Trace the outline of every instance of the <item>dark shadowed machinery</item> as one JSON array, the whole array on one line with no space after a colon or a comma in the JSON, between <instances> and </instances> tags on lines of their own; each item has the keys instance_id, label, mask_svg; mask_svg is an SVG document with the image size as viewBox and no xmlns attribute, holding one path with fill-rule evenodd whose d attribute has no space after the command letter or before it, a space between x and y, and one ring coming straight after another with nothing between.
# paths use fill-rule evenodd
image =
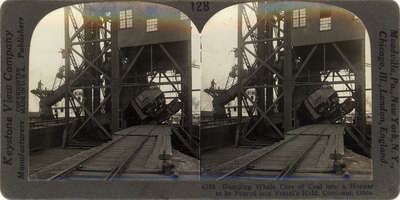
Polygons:
<instances>
[{"instance_id":1,"label":"dark shadowed machinery","mask_svg":"<svg viewBox=\"0 0 400 200\"><path fill-rule=\"evenodd\" d=\"M347 98L343 103L339 103L338 93L331 87L327 86L329 87L324 87L319 89L314 92L308 97L307 97L302 106L306 109L301 110L304 111L302 121L306 122L307 120L311 123L320 121L327 120L331 123L335 123L339 120L344 119L345 115L353 111L355 107L355 102L351 98Z\"/></svg>"},{"instance_id":2,"label":"dark shadowed machinery","mask_svg":"<svg viewBox=\"0 0 400 200\"><path fill-rule=\"evenodd\" d=\"M166 104L165 96L162 91L158 88L152 88L144 91L131 101L132 106L141 120L153 121L161 123L169 119L181 109L183 103L179 102L177 99L173 99L169 104Z\"/></svg>"}]
</instances>

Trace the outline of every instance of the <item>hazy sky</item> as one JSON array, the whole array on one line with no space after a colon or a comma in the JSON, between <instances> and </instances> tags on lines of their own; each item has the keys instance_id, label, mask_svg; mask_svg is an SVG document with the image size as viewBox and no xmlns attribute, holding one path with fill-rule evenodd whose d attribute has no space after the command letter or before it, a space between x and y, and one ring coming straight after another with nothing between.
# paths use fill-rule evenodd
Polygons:
<instances>
[{"instance_id":1,"label":"hazy sky","mask_svg":"<svg viewBox=\"0 0 400 200\"><path fill-rule=\"evenodd\" d=\"M30 52L29 79L29 111L38 111L38 105L39 99L30 92L30 90L36 88L39 80L42 80L44 86L51 89L55 75L58 69L64 62L59 52L61 48L64 48L64 44L63 9L59 9L50 13L40 21L34 31L31 42Z\"/></svg>"},{"instance_id":2,"label":"hazy sky","mask_svg":"<svg viewBox=\"0 0 400 200\"><path fill-rule=\"evenodd\" d=\"M201 34L202 36L202 52L203 57L202 61L202 88L208 88L213 78L218 86L224 87L232 66L236 65L237 60L234 56L233 49L237 47L237 6L231 6L219 12L210 20L206 24ZM212 110L212 103L211 105L212 98L208 95L202 92L201 99L202 102L201 107L202 110Z\"/></svg>"},{"instance_id":3,"label":"hazy sky","mask_svg":"<svg viewBox=\"0 0 400 200\"><path fill-rule=\"evenodd\" d=\"M192 25L192 61L201 66L201 70L193 68L193 88L198 89L201 87L208 88L212 79L215 79L218 86L224 87L228 74L232 67L237 61L232 50L237 47L237 6L232 6L219 12L210 20L206 24L201 35L198 33L196 28ZM64 46L64 29L63 22L64 14L63 9L59 9L50 13L39 23L34 32L31 43L30 66L29 71L30 75L29 80L29 84L30 90L36 88L39 80L48 88L51 88L58 69L64 62L59 52ZM202 110L212 110L211 98L207 95L201 95L201 102ZM29 111L38 111L38 105L39 99L30 93L29 96ZM368 51L366 53L367 63L370 59L369 46L369 40L367 37L366 48ZM367 73L367 80L370 80L370 73ZM200 52L200 40L202 44L202 51ZM254 20L254 14L249 17ZM203 56L200 63L200 53ZM197 92L194 96L199 94Z\"/></svg>"}]
</instances>

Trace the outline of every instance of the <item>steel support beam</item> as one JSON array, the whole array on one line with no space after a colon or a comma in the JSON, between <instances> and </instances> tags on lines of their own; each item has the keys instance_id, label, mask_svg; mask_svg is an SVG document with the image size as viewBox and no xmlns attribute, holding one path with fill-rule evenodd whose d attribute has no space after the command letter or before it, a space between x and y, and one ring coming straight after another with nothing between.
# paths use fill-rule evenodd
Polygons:
<instances>
[{"instance_id":1,"label":"steel support beam","mask_svg":"<svg viewBox=\"0 0 400 200\"><path fill-rule=\"evenodd\" d=\"M240 38L244 41L250 36L252 35L250 34L254 34L253 33L257 28L257 27L261 22L262 21L257 21L257 23L253 25L245 35L245 36ZM238 11L238 16L242 17L242 10L239 13ZM243 7L239 9L243 9L244 9L243 5L238 5L239 8L240 6ZM241 24L239 25L242 25L242 21ZM240 26L241 28L243 27L241 26Z\"/></svg>"},{"instance_id":2,"label":"steel support beam","mask_svg":"<svg viewBox=\"0 0 400 200\"><path fill-rule=\"evenodd\" d=\"M296 82L296 86L300 86L315 85L327 85L344 84L353 84L355 83L354 79L353 81L337 81L331 82L333 81L316 82Z\"/></svg>"},{"instance_id":3,"label":"steel support beam","mask_svg":"<svg viewBox=\"0 0 400 200\"><path fill-rule=\"evenodd\" d=\"M358 103L356 107L356 114L357 112L355 123L356 123L356 127L360 130L362 134L366 134L366 129L367 131L366 124L366 93L365 95L366 88L365 67L365 44L364 39L360 41L360 57L356 60L359 62L355 63L355 67L357 71L355 78L356 83L355 86L355 94L357 102Z\"/></svg>"},{"instance_id":4,"label":"steel support beam","mask_svg":"<svg viewBox=\"0 0 400 200\"><path fill-rule=\"evenodd\" d=\"M261 5L264 9L266 23L265 24L265 35L264 39L266 40L270 39L271 40L265 43L264 44L266 47L266 55L270 55L268 56L274 55L267 62L271 65L275 65L275 60L274 56L277 54L276 53L273 46L273 41L278 41L284 39L280 37L274 37L273 31L274 25L273 27L274 22L273 13L271 12L267 12L267 10L270 10L265 6L270 6L265 3L265 2ZM274 96L272 87L268 87L266 88L265 89L265 94L266 98L265 103L266 108L270 107L273 103L273 98ZM270 85L274 85L274 74L271 72L266 71L266 80L264 84ZM259 45L261 44L262 45L263 43L259 43Z\"/></svg>"},{"instance_id":5,"label":"steel support beam","mask_svg":"<svg viewBox=\"0 0 400 200\"><path fill-rule=\"evenodd\" d=\"M257 85L245 86L244 88L248 89L249 88L272 88L283 87L283 85L275 84L273 85L265 84L263 85Z\"/></svg>"},{"instance_id":6,"label":"steel support beam","mask_svg":"<svg viewBox=\"0 0 400 200\"><path fill-rule=\"evenodd\" d=\"M181 101L184 101L184 99L182 99L182 95L181 92L175 85L176 81L175 83L171 81L167 75L163 72L159 73L162 74L164 77L165 78L167 79L168 83L172 86L174 90L178 95L179 99L181 99Z\"/></svg>"},{"instance_id":7,"label":"steel support beam","mask_svg":"<svg viewBox=\"0 0 400 200\"><path fill-rule=\"evenodd\" d=\"M365 94L365 84L366 86L365 79L365 47L364 40L360 40L360 57L356 59L357 63L353 65L336 43L331 44L333 45L333 46L340 55L347 65L347 66L355 75L355 88L354 97L357 102L356 111L356 127L362 131L364 134L366 130L366 112L365 103L366 99Z\"/></svg>"},{"instance_id":8,"label":"steel support beam","mask_svg":"<svg viewBox=\"0 0 400 200\"><path fill-rule=\"evenodd\" d=\"M109 80L111 80L111 77L110 77L99 68L92 62L89 60L84 56L74 49L72 47L72 51L83 59L83 61L87 63L87 64L98 72L102 74L103 74L103 76Z\"/></svg>"},{"instance_id":9,"label":"steel support beam","mask_svg":"<svg viewBox=\"0 0 400 200\"><path fill-rule=\"evenodd\" d=\"M261 116L256 122L242 137L244 137L244 138L248 136L261 121L262 121L263 117ZM269 111L273 108L282 97L284 95L280 95L269 107L265 112L265 115L267 115ZM281 133L281 132L278 133L282 136L284 136Z\"/></svg>"},{"instance_id":10,"label":"steel support beam","mask_svg":"<svg viewBox=\"0 0 400 200\"><path fill-rule=\"evenodd\" d=\"M261 58L257 57L257 55L249 50L248 48L244 47L244 49L252 55L262 66L267 67L267 69L278 76L279 78L284 79L285 79L279 72L274 69L271 65L267 63L273 56L274 54L280 50L282 46L278 46L274 51L274 53L269 56L266 60L262 60ZM251 76L256 74L254 71L253 74ZM258 68L256 69L260 69L262 68Z\"/></svg>"},{"instance_id":11,"label":"steel support beam","mask_svg":"<svg viewBox=\"0 0 400 200\"><path fill-rule=\"evenodd\" d=\"M326 82L327 79L331 73L331 71L329 71L327 75L326 74L322 82Z\"/></svg>"},{"instance_id":12,"label":"steel support beam","mask_svg":"<svg viewBox=\"0 0 400 200\"><path fill-rule=\"evenodd\" d=\"M111 40L107 37L108 30L102 30L107 28L108 19L99 17L95 12L88 7L79 6L79 8L75 7L69 7L65 8L64 24L65 28L65 62L66 66L65 77L65 102L66 117L70 119L70 104L74 109L75 115L81 115L81 110L77 110L76 102L80 104L80 108L86 113L86 121L81 125L79 129L75 130L68 128L68 134L73 133L74 137L82 130L83 126L87 124L89 120L93 120L107 137L111 138L109 131L102 126L96 118L95 113L101 109L110 97L105 97L101 103L102 88L111 88L108 84L112 82L111 72L106 72L103 60L106 60L107 52L110 48ZM79 9L83 19L82 25L78 25L77 20L72 12L72 8ZM83 103L74 95L73 91L79 89L83 89ZM82 60L79 66L75 57L77 54ZM67 134L63 135L63 144L66 144ZM80 52L73 48L78 45L82 51ZM73 75L71 72L71 63L75 69ZM104 85L102 77L106 78L106 82ZM70 36L71 26L74 32Z\"/></svg>"},{"instance_id":13,"label":"steel support beam","mask_svg":"<svg viewBox=\"0 0 400 200\"><path fill-rule=\"evenodd\" d=\"M265 10L265 4L267 3L259 1L261 2L258 2L257 13L257 22L259 22L257 28L257 40L263 40L266 38L270 38L268 34L267 33L267 18ZM265 111L266 107L266 92L265 88L256 88L257 102L256 100L257 105L261 110ZM261 60L265 60L267 56L267 52L272 45L267 45L267 44L263 43L257 43L255 49L257 58L261 58ZM256 77L257 84L267 84L268 80L270 79L271 73L264 69L263 71L262 69L260 75ZM257 59L256 63L257 63L256 67L262 67L262 64ZM268 44L269 44L272 42L268 42Z\"/></svg>"},{"instance_id":14,"label":"steel support beam","mask_svg":"<svg viewBox=\"0 0 400 200\"><path fill-rule=\"evenodd\" d=\"M173 64L173 67L178 70L181 74L185 74L185 71L183 70L172 56L164 46L163 44L159 44L159 45L162 50L167 56ZM190 67L191 69L191 66Z\"/></svg>"},{"instance_id":15,"label":"steel support beam","mask_svg":"<svg viewBox=\"0 0 400 200\"><path fill-rule=\"evenodd\" d=\"M267 115L266 112L265 112L258 107L245 92L242 92L243 96L249 100L255 107L260 115L266 120L279 135L280 136L283 138L284 136L283 134L279 129Z\"/></svg>"},{"instance_id":16,"label":"steel support beam","mask_svg":"<svg viewBox=\"0 0 400 200\"><path fill-rule=\"evenodd\" d=\"M261 43L275 41L283 40L285 38L281 37L276 37L278 38L268 38L255 40L247 41L244 42L245 45L250 44L257 43Z\"/></svg>"},{"instance_id":17,"label":"steel support beam","mask_svg":"<svg viewBox=\"0 0 400 200\"><path fill-rule=\"evenodd\" d=\"M92 119L103 132L111 139L112 137L110 133L106 130L102 124L98 121L94 115L108 99L108 98L103 100L106 100L102 102L96 109L93 113L85 107L83 103L78 100L74 95L70 93L70 94L75 100L84 110L89 116L89 119ZM73 137L72 138L76 136L79 132L79 130L77 130L73 135Z\"/></svg>"},{"instance_id":18,"label":"steel support beam","mask_svg":"<svg viewBox=\"0 0 400 200\"><path fill-rule=\"evenodd\" d=\"M76 6L70 6L73 8L82 14L83 14L83 8L79 8Z\"/></svg>"},{"instance_id":19,"label":"steel support beam","mask_svg":"<svg viewBox=\"0 0 400 200\"><path fill-rule=\"evenodd\" d=\"M293 109L293 92L295 83L294 80L293 73L292 42L291 38L292 20L292 10L285 10L284 33L284 57L285 55L284 62L284 70L283 68L285 80L283 81L284 105L284 112L283 123L284 131L287 132L293 129L293 122L294 118Z\"/></svg>"},{"instance_id":20,"label":"steel support beam","mask_svg":"<svg viewBox=\"0 0 400 200\"><path fill-rule=\"evenodd\" d=\"M80 42L72 42L72 45L78 45L90 43L96 43L108 41L110 40L106 39L99 39L97 40L84 41Z\"/></svg>"},{"instance_id":21,"label":"steel support beam","mask_svg":"<svg viewBox=\"0 0 400 200\"><path fill-rule=\"evenodd\" d=\"M245 92L247 88L256 88L256 103L251 101L255 111L257 109L258 117L263 118L267 107L270 108L274 103L274 88L280 87L280 83L275 82L275 78L278 77L282 81L286 78L275 60L277 54L280 54L285 43L283 34L274 34L274 30L276 29L276 23L282 21L283 18L279 12L266 12L267 4L266 2L257 2L257 4L252 11L256 12L257 22L252 25L249 24L245 6L238 6L238 45L237 54L239 67L246 63L247 66L248 64L247 56L252 56L255 61L249 70L249 74L244 77L239 73L239 80L237 81L238 89L242 94L238 94L238 112L241 112L242 103L248 103L243 101L243 97L247 95ZM250 131L246 129L246 134L250 133L262 120L268 127L272 121L267 118L264 120L258 119L255 125L250 128ZM235 144L238 145L238 139L240 134L246 126L242 127L238 126L236 133L236 137ZM255 51L250 50L246 45L248 44L255 45L254 49ZM247 29L244 28L243 19L245 20ZM238 113L238 118L241 119L241 113ZM280 130L274 125L276 129L279 134ZM245 30L247 31L244 35L242 31ZM277 45L273 48L276 41Z\"/></svg>"},{"instance_id":22,"label":"steel support beam","mask_svg":"<svg viewBox=\"0 0 400 200\"><path fill-rule=\"evenodd\" d=\"M254 117L253 116L253 114L254 110L252 109L247 101L248 100L243 100L244 105L247 113L250 118Z\"/></svg>"},{"instance_id":23,"label":"steel support beam","mask_svg":"<svg viewBox=\"0 0 400 200\"><path fill-rule=\"evenodd\" d=\"M71 138L74 138L79 132L91 119L95 121L95 122L99 124L99 122L95 119L94 114L98 112L103 105L108 101L111 96L109 96L111 95L107 96L99 106L93 111L92 115L83 122L77 130L72 134ZM106 134L107 132L107 136L108 134L111 139L111 135L109 134L108 133L102 126L101 124L100 127L101 125L103 132L104 130ZM81 103L78 100L78 102L85 110L85 106L84 108ZM77 100L76 97L73 97L73 98Z\"/></svg>"},{"instance_id":24,"label":"steel support beam","mask_svg":"<svg viewBox=\"0 0 400 200\"><path fill-rule=\"evenodd\" d=\"M124 74L122 75L121 80L124 80L135 64L136 63L144 48L144 46L142 46L137 53L135 57L131 62L132 63L129 63L128 67ZM112 35L114 35L118 33L118 32L117 30L115 34ZM112 47L114 47L113 44L112 42Z\"/></svg>"},{"instance_id":25,"label":"steel support beam","mask_svg":"<svg viewBox=\"0 0 400 200\"><path fill-rule=\"evenodd\" d=\"M337 74L340 79L342 80L346 87L350 90L354 97L354 95L355 95L352 88L350 87L347 81L345 81L345 80L341 75L339 72L334 72L333 75L336 74ZM334 80L331 82L336 82Z\"/></svg>"},{"instance_id":26,"label":"steel support beam","mask_svg":"<svg viewBox=\"0 0 400 200\"><path fill-rule=\"evenodd\" d=\"M65 80L66 88L64 97L65 117L65 126L63 134L62 146L65 147L67 143L68 135L68 127L70 119L70 106L69 102L70 98L69 92L70 88L70 78L71 74L70 69L71 65L70 63L71 45L69 29L69 14L70 10L67 6L64 9L64 25L65 51Z\"/></svg>"},{"instance_id":27,"label":"steel support beam","mask_svg":"<svg viewBox=\"0 0 400 200\"><path fill-rule=\"evenodd\" d=\"M303 70L305 66L306 66L313 55L318 46L319 45L315 45L309 53L306 58L297 72L294 77L294 79L295 81Z\"/></svg>"},{"instance_id":28,"label":"steel support beam","mask_svg":"<svg viewBox=\"0 0 400 200\"><path fill-rule=\"evenodd\" d=\"M256 12L256 8L255 8L251 6L246 3L245 5L244 3L245 6L255 12ZM255 2L254 1L254 3L255 3Z\"/></svg>"},{"instance_id":29,"label":"steel support beam","mask_svg":"<svg viewBox=\"0 0 400 200\"><path fill-rule=\"evenodd\" d=\"M242 29L243 21L242 17L243 9L245 9L242 4L239 4L238 7L237 23L238 29L237 27L238 32L237 36L238 46L237 44L238 50L237 48L238 54L238 59L237 63L238 69L238 79L237 81L240 88L238 91L237 98L237 103L238 109L237 107L238 119L239 123L236 129L235 142L235 146L238 146L239 144L240 135L241 131L242 113L242 103L243 99L242 95L243 87L242 81L243 77L243 53L242 55L244 45L243 42L245 41L246 37L250 36L251 32L258 26L255 25L253 30L248 32L244 38L243 37Z\"/></svg>"},{"instance_id":30,"label":"steel support beam","mask_svg":"<svg viewBox=\"0 0 400 200\"><path fill-rule=\"evenodd\" d=\"M350 61L345 55L341 49L340 49L336 43L332 43L333 46L340 55L347 65L351 71L355 73L357 77L357 71L355 67L354 67ZM364 60L363 63L365 62Z\"/></svg>"},{"instance_id":31,"label":"steel support beam","mask_svg":"<svg viewBox=\"0 0 400 200\"><path fill-rule=\"evenodd\" d=\"M181 91L182 89L184 95L183 96L184 109L183 114L183 125L186 130L183 130L189 132L189 134L193 134L192 127L192 63L191 46L191 42L187 42L186 47L187 56L184 72L185 70L184 76L182 76L181 81L185 84L181 87ZM193 145L193 141L191 141L192 143Z\"/></svg>"},{"instance_id":32,"label":"steel support beam","mask_svg":"<svg viewBox=\"0 0 400 200\"><path fill-rule=\"evenodd\" d=\"M76 105L74 100L72 99L70 99L70 103L72 106L73 110L75 114L75 117L78 118L80 117L81 112Z\"/></svg>"},{"instance_id":33,"label":"steel support beam","mask_svg":"<svg viewBox=\"0 0 400 200\"><path fill-rule=\"evenodd\" d=\"M80 36L81 32L84 30L84 26L80 26L79 28L75 30L75 33L71 36L71 40L73 40L77 37Z\"/></svg>"},{"instance_id":34,"label":"steel support beam","mask_svg":"<svg viewBox=\"0 0 400 200\"><path fill-rule=\"evenodd\" d=\"M120 94L121 88L120 83L121 85L120 66L120 59L118 43L118 39L119 19L118 21L119 14L115 11L112 12L111 33L111 47L112 51L111 64L111 77L112 75L111 82L111 131L114 132L118 131L120 128ZM134 62L132 65L133 66Z\"/></svg>"},{"instance_id":35,"label":"steel support beam","mask_svg":"<svg viewBox=\"0 0 400 200\"><path fill-rule=\"evenodd\" d=\"M70 85L74 85L83 75L87 75L89 73L86 73L89 68L90 67L85 67L87 68L82 69L82 71L80 71L78 75L70 82ZM103 48L103 51L96 57L91 61L92 63L95 62L103 56L109 48L110 47ZM79 66L83 67L85 62L81 62L83 63Z\"/></svg>"}]
</instances>

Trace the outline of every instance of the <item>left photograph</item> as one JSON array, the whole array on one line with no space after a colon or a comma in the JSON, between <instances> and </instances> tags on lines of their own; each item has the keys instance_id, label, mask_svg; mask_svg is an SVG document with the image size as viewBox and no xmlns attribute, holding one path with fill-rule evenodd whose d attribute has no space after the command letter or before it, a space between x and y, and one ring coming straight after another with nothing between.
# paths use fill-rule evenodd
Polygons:
<instances>
[{"instance_id":1,"label":"left photograph","mask_svg":"<svg viewBox=\"0 0 400 200\"><path fill-rule=\"evenodd\" d=\"M185 14L174 8L159 4L140 2L103 3L78 4L54 10L44 17L35 28L30 47L29 76L29 121L30 125L29 138L30 149L29 166L29 177L31 181L76 180L199 180L199 121L201 46L201 38L196 28Z\"/></svg>"}]
</instances>

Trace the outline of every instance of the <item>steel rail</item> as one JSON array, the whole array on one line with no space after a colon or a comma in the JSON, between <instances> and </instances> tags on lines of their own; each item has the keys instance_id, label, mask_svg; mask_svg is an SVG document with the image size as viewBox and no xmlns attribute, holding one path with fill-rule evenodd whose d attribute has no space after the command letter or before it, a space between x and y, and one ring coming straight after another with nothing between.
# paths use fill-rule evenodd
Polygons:
<instances>
[{"instance_id":1,"label":"steel rail","mask_svg":"<svg viewBox=\"0 0 400 200\"><path fill-rule=\"evenodd\" d=\"M117 176L124 170L126 166L133 157L142 149L144 145L148 140L151 136L151 134L149 133L153 132L156 127L155 125L151 131L149 131L149 132L145 139L143 139L143 140L137 148L126 156L127 157L122 158L118 164L118 165L115 166L104 179L104 180L109 181L113 179Z\"/></svg>"},{"instance_id":2,"label":"steel rail","mask_svg":"<svg viewBox=\"0 0 400 200\"><path fill-rule=\"evenodd\" d=\"M263 157L280 148L285 144L293 140L303 133L307 131L309 131L313 129L314 128L309 128L304 130L303 130L296 134L291 138L270 149L262 154L244 163L232 170L217 178L216 181L219 181L224 179L235 174L239 173L244 170L250 165ZM297 163L303 159L304 155L308 153L312 148L308 147L307 151L303 152L301 157L303 157L303 158L298 157L296 160L299 161L295 163ZM290 167L285 168L285 171L290 171L296 168L297 164L292 164L294 165L290 165ZM315 146L315 143L320 139L321 135L312 143L311 147ZM319 131L322 132L326 130L328 128L324 128Z\"/></svg>"},{"instance_id":3,"label":"steel rail","mask_svg":"<svg viewBox=\"0 0 400 200\"><path fill-rule=\"evenodd\" d=\"M45 180L49 181L54 180L56 180L55 179L63 177L67 174L71 172L77 168L83 163L88 160L94 157L105 150L122 140L124 138L128 136L126 135L124 135L119 138L110 142L99 149L98 151L94 152L84 159L67 168Z\"/></svg>"},{"instance_id":4,"label":"steel rail","mask_svg":"<svg viewBox=\"0 0 400 200\"><path fill-rule=\"evenodd\" d=\"M283 146L283 145L296 138L304 132L310 129L306 129L298 133L291 138L283 142L269 150L253 159L247 162L242 164L238 167L232 170L217 178L216 181L219 181L224 179L228 177L238 173L246 168L251 164L263 157L276 150ZM229 160L228 162L230 162Z\"/></svg>"},{"instance_id":5,"label":"steel rail","mask_svg":"<svg viewBox=\"0 0 400 200\"><path fill-rule=\"evenodd\" d=\"M289 165L282 170L280 174L275 178L278 180L280 180L293 174L298 166L303 160L305 156L306 155L313 149L317 142L321 139L322 135L319 135L308 148L303 151L296 159L289 163Z\"/></svg>"}]
</instances>

